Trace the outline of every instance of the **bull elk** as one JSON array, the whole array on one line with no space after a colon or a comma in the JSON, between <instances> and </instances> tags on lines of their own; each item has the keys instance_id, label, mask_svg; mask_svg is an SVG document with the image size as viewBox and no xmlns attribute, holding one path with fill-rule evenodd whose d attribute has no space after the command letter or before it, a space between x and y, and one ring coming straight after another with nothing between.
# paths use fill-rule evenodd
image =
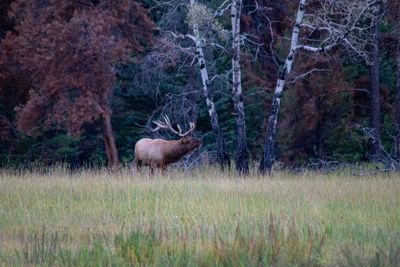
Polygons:
<instances>
[{"instance_id":1,"label":"bull elk","mask_svg":"<svg viewBox=\"0 0 400 267\"><path fill-rule=\"evenodd\" d=\"M143 138L138 141L135 145L135 155L134 164L139 171L143 165L150 167L152 173L154 168L159 168L163 171L166 169L167 165L179 161L184 156L191 152L202 144L202 140L189 136L195 130L195 124L190 121L190 127L187 132L183 133L181 127L177 124L178 132L173 128L169 119L168 116L164 116L164 120L163 122L159 120L153 122L157 127L151 131L155 132L161 129L167 129L181 138L177 140L171 140Z\"/></svg>"}]
</instances>

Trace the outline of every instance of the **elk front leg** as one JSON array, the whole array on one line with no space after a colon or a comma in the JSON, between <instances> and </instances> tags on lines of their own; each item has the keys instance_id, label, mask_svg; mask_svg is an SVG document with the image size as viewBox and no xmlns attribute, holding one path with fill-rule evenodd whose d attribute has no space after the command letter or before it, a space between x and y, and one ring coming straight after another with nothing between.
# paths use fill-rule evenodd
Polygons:
<instances>
[{"instance_id":1,"label":"elk front leg","mask_svg":"<svg viewBox=\"0 0 400 267\"><path fill-rule=\"evenodd\" d=\"M134 162L134 166L135 166L137 172L140 172L141 170L142 164L144 163L140 160L135 158Z\"/></svg>"},{"instance_id":2,"label":"elk front leg","mask_svg":"<svg viewBox=\"0 0 400 267\"><path fill-rule=\"evenodd\" d=\"M160 164L161 174L164 175L166 171L167 165L165 163L161 163L163 164Z\"/></svg>"}]
</instances>

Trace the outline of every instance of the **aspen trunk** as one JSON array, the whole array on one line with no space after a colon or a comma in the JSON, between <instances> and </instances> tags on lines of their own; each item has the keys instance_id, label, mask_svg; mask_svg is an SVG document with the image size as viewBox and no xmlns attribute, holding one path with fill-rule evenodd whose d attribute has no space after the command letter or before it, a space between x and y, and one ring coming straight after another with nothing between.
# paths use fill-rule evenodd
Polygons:
<instances>
[{"instance_id":1,"label":"aspen trunk","mask_svg":"<svg viewBox=\"0 0 400 267\"><path fill-rule=\"evenodd\" d=\"M218 115L216 111L214 102L210 96L209 89L209 80L205 57L204 55L203 44L198 26L198 25L195 21L192 26L195 39L196 53L198 60L198 64L200 71L202 82L202 88L203 94L205 98L207 107L211 122L212 130L216 140L218 159L221 169L224 169L225 165L229 165L229 157L226 151L225 142L221 129L219 122ZM192 8L196 4L196 0L190 0L190 4Z\"/></svg>"},{"instance_id":2,"label":"aspen trunk","mask_svg":"<svg viewBox=\"0 0 400 267\"><path fill-rule=\"evenodd\" d=\"M291 70L295 54L297 50L297 46L300 29L301 24L304 16L304 12L306 0L300 0L298 10L296 15L296 19L291 38L291 44L289 52L283 67L280 72L275 89L272 106L268 119L266 140L265 140L262 157L259 168L259 171L262 175L270 172L274 161L275 153L275 143L277 128L277 124L280 105L283 91L287 77Z\"/></svg>"},{"instance_id":3,"label":"aspen trunk","mask_svg":"<svg viewBox=\"0 0 400 267\"><path fill-rule=\"evenodd\" d=\"M111 116L108 112L107 114L103 114L102 119L102 129L103 139L105 146L105 150L108 162L108 168L115 170L118 168L119 163L118 156L118 152L116 146L112 128L111 121Z\"/></svg>"},{"instance_id":4,"label":"aspen trunk","mask_svg":"<svg viewBox=\"0 0 400 267\"><path fill-rule=\"evenodd\" d=\"M240 44L241 40L240 35L240 20L242 5L242 0L232 0L231 11L233 45L232 68L233 72L232 76L233 80L233 88L232 97L233 101L236 126L236 151L235 160L237 172L242 175L247 175L249 172L248 160L249 156L246 140L246 130L244 106L242 98L241 78L240 61Z\"/></svg>"},{"instance_id":5,"label":"aspen trunk","mask_svg":"<svg viewBox=\"0 0 400 267\"><path fill-rule=\"evenodd\" d=\"M396 54L397 74L396 78L397 86L397 90L395 103L396 119L395 125L396 125L395 155L395 159L400 160L400 0L398 0L397 7L397 14L396 29L397 49Z\"/></svg>"},{"instance_id":6,"label":"aspen trunk","mask_svg":"<svg viewBox=\"0 0 400 267\"><path fill-rule=\"evenodd\" d=\"M370 97L370 126L373 130L373 140L371 140L371 151L372 159L378 159L381 153L380 128L381 123L380 118L380 106L379 73L379 66L380 62L379 49L380 36L379 31L379 21L377 21L373 27L372 31L373 39L372 37L373 43L371 47L371 63L369 67L369 71L370 91L369 93Z\"/></svg>"}]
</instances>

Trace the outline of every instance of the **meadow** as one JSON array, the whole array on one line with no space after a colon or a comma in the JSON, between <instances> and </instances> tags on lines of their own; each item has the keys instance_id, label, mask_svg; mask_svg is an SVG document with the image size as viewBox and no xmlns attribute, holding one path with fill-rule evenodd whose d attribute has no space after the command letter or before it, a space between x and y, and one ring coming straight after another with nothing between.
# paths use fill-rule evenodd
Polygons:
<instances>
[{"instance_id":1,"label":"meadow","mask_svg":"<svg viewBox=\"0 0 400 267\"><path fill-rule=\"evenodd\" d=\"M0 266L237 266L400 266L400 178L398 174L381 174L358 177L345 172L324 174L313 171L296 174L280 171L269 177L252 176L241 179L232 173L222 173L217 169L195 169L188 172L170 170L164 175L133 174L128 168L116 173L100 170L84 170L72 172L61 167L49 170L19 171L6 170L0 171Z\"/></svg>"}]
</instances>

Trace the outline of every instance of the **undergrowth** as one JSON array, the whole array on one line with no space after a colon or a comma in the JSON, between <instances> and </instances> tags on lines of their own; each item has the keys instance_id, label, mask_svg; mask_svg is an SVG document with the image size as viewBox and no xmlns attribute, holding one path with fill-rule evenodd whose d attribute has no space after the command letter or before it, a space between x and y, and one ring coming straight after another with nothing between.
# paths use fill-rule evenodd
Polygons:
<instances>
[{"instance_id":1,"label":"undergrowth","mask_svg":"<svg viewBox=\"0 0 400 267\"><path fill-rule=\"evenodd\" d=\"M294 218L284 224L276 222L271 214L269 221L263 226L249 233L243 233L238 224L232 240L227 240L223 238L216 232L212 240L195 238L188 233L187 229L175 235L167 232L162 227L152 224L124 233L117 234L111 244L101 239L94 240L89 246L83 246L76 248L63 244L57 232L49 232L44 226L40 233L34 233L20 238L20 246L13 256L7 258L3 255L0 259L4 265L44 266L372 266L400 266L400 235L393 239L386 249L378 248L374 254L368 255L364 250L347 247L338 252L337 257L328 262L325 257L324 244L328 235L313 231L310 227L304 230L297 226Z\"/></svg>"},{"instance_id":2,"label":"undergrowth","mask_svg":"<svg viewBox=\"0 0 400 267\"><path fill-rule=\"evenodd\" d=\"M323 266L323 248L326 237L326 233L316 233L310 228L303 231L297 226L294 219L286 224L276 223L272 214L269 221L263 226L249 233L243 233L238 224L232 240L224 239L216 232L212 241L205 238L195 238L189 234L187 229L175 235L167 232L162 227L151 224L126 233L120 233L115 236L113 243L109 245L105 240L96 240L88 246L77 248L69 247L61 242L57 232L48 232L44 226L40 233L33 233L27 236L21 236L19 248L12 257L7 260L3 259L3 263L40 266Z\"/></svg>"}]
</instances>

